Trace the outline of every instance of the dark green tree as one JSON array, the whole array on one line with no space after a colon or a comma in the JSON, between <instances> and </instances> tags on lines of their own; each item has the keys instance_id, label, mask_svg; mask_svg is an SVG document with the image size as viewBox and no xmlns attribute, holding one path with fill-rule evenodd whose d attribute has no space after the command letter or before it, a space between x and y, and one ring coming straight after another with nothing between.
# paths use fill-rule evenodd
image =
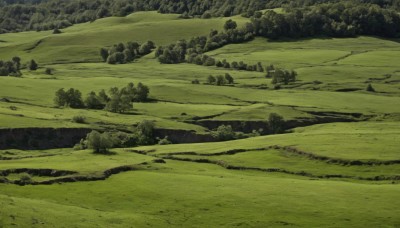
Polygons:
<instances>
[{"instance_id":1,"label":"dark green tree","mask_svg":"<svg viewBox=\"0 0 400 228\"><path fill-rule=\"evenodd\" d=\"M216 78L214 76L210 75L209 75L207 79L207 83L212 85L213 84L216 82Z\"/></svg>"},{"instance_id":2,"label":"dark green tree","mask_svg":"<svg viewBox=\"0 0 400 228\"><path fill-rule=\"evenodd\" d=\"M35 60L32 59L29 63L29 66L28 66L31 71L36 71L38 67L38 65L35 61Z\"/></svg>"},{"instance_id":3,"label":"dark green tree","mask_svg":"<svg viewBox=\"0 0 400 228\"><path fill-rule=\"evenodd\" d=\"M88 148L93 150L94 153L107 154L109 153L109 149L113 146L113 143L111 137L108 133L102 133L102 134L94 130L88 134L87 137L87 146Z\"/></svg>"},{"instance_id":4,"label":"dark green tree","mask_svg":"<svg viewBox=\"0 0 400 228\"><path fill-rule=\"evenodd\" d=\"M109 54L108 50L104 48L101 48L100 50L100 54L103 61L106 62L107 62L107 61Z\"/></svg>"},{"instance_id":5,"label":"dark green tree","mask_svg":"<svg viewBox=\"0 0 400 228\"><path fill-rule=\"evenodd\" d=\"M285 122L283 117L280 115L276 113L271 113L268 118L268 122L269 130L272 134L276 134L281 133L284 131L284 126Z\"/></svg>"},{"instance_id":6,"label":"dark green tree","mask_svg":"<svg viewBox=\"0 0 400 228\"><path fill-rule=\"evenodd\" d=\"M225 76L225 80L226 80L228 84L234 84L234 78L228 73L226 73Z\"/></svg>"}]
</instances>

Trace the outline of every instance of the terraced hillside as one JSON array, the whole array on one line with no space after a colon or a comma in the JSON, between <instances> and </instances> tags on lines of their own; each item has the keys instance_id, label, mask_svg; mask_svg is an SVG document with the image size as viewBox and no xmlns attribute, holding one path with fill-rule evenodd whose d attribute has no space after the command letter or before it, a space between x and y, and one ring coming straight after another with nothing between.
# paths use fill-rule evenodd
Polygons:
<instances>
[{"instance_id":1,"label":"terraced hillside","mask_svg":"<svg viewBox=\"0 0 400 228\"><path fill-rule=\"evenodd\" d=\"M161 65L153 52L130 63L113 65L102 62L99 50L120 42L152 40L158 46L201 35L208 36L211 29L223 31L226 20L233 19L241 26L251 19L242 17L199 19L182 19L176 14L159 14L155 12L139 12L123 17L111 17L68 27L58 34L47 31L0 34L0 59L7 60L18 55L22 60L22 77L0 76L0 227L271 227L289 226L312 227L400 227L400 208L396 202L400 189L400 83L400 40L363 36L352 38L326 38L270 40L258 37L249 42L230 44L206 53L216 59L274 66L298 72L297 80L278 88L264 72L183 63ZM61 88L76 88L85 96L92 91L126 86L129 82L146 84L150 90L148 103L134 102L132 110L122 113L91 109L59 107L54 103L55 92ZM92 150L72 147L93 130L131 134L145 119L155 124L154 135L159 140L167 136L173 145L142 145L111 149L109 154L94 154ZM234 78L234 84L219 86L206 83L208 75L219 76L227 73ZM222 125L231 126L238 140L225 141L215 136L216 129ZM274 134L269 118L273 113L284 118L279 134ZM37 71L29 70L26 64L32 58L39 63ZM376 91L365 91L369 83ZM77 117L84 117L84 121L73 121Z\"/></svg>"}]
</instances>

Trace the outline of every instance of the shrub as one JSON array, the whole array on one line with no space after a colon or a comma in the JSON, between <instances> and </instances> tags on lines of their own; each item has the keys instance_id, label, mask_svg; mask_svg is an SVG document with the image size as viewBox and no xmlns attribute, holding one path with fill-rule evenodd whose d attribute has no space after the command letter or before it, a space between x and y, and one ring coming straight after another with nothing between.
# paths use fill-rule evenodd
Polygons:
<instances>
[{"instance_id":1,"label":"shrub","mask_svg":"<svg viewBox=\"0 0 400 228\"><path fill-rule=\"evenodd\" d=\"M159 140L158 144L161 145L165 145L172 144L172 142L168 140L168 136L165 136L163 139L159 139Z\"/></svg>"},{"instance_id":2,"label":"shrub","mask_svg":"<svg viewBox=\"0 0 400 228\"><path fill-rule=\"evenodd\" d=\"M86 122L86 117L82 116L74 116L72 119L73 122L77 123L81 123L81 124Z\"/></svg>"},{"instance_id":3,"label":"shrub","mask_svg":"<svg viewBox=\"0 0 400 228\"><path fill-rule=\"evenodd\" d=\"M46 68L45 70L45 74L52 75L53 73L53 69L49 68Z\"/></svg>"},{"instance_id":4,"label":"shrub","mask_svg":"<svg viewBox=\"0 0 400 228\"><path fill-rule=\"evenodd\" d=\"M22 174L20 178L20 182L23 184L31 184L33 182L32 177L27 173L23 173L25 174Z\"/></svg>"},{"instance_id":5,"label":"shrub","mask_svg":"<svg viewBox=\"0 0 400 228\"><path fill-rule=\"evenodd\" d=\"M62 33L60 29L57 28L53 30L53 34L61 34Z\"/></svg>"}]
</instances>

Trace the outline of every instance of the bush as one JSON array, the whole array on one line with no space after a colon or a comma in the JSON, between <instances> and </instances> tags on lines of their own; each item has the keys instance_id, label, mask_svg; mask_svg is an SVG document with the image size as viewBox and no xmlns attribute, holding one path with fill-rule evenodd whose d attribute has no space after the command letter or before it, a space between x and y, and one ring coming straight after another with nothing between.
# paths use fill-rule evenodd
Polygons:
<instances>
[{"instance_id":1,"label":"bush","mask_svg":"<svg viewBox=\"0 0 400 228\"><path fill-rule=\"evenodd\" d=\"M237 138L237 136L236 131L235 133L230 125L220 125L216 130L211 133L213 137L219 140L224 141L235 139Z\"/></svg>"},{"instance_id":2,"label":"bush","mask_svg":"<svg viewBox=\"0 0 400 228\"><path fill-rule=\"evenodd\" d=\"M86 122L86 118L83 116L74 116L72 119L73 122L77 123L81 123L82 124Z\"/></svg>"},{"instance_id":3,"label":"bush","mask_svg":"<svg viewBox=\"0 0 400 228\"><path fill-rule=\"evenodd\" d=\"M23 184L31 184L33 182L32 177L27 173L23 173L25 174L22 174L20 178L20 182Z\"/></svg>"},{"instance_id":4,"label":"bush","mask_svg":"<svg viewBox=\"0 0 400 228\"><path fill-rule=\"evenodd\" d=\"M172 144L172 142L168 140L168 136L166 136L162 139L159 139L159 140L158 144L161 145L167 145Z\"/></svg>"},{"instance_id":5,"label":"bush","mask_svg":"<svg viewBox=\"0 0 400 228\"><path fill-rule=\"evenodd\" d=\"M62 33L60 29L57 28L53 30L53 34L61 34Z\"/></svg>"},{"instance_id":6,"label":"bush","mask_svg":"<svg viewBox=\"0 0 400 228\"><path fill-rule=\"evenodd\" d=\"M45 70L45 74L50 75L54 74L53 73L53 69L49 68L46 68Z\"/></svg>"}]
</instances>

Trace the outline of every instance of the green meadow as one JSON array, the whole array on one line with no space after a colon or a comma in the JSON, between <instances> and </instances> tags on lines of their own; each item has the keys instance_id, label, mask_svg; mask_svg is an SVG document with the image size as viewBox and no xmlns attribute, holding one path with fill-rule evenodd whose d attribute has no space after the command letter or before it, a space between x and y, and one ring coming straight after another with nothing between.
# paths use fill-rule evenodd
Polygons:
<instances>
[{"instance_id":1,"label":"green meadow","mask_svg":"<svg viewBox=\"0 0 400 228\"><path fill-rule=\"evenodd\" d=\"M292 126L281 134L252 135L247 138L230 141L141 146L130 148L113 148L110 155L93 154L90 149L57 148L42 150L0 149L0 228L13 227L286 227L400 227L400 208L397 199L400 193L400 41L363 36L354 38L321 38L275 41L259 38L245 43L228 45L206 53L216 59L274 66L296 70L299 80L276 90L265 72L243 71L184 63L178 64L160 64L152 52L130 64L112 65L101 62L100 49L120 42L153 40L156 45L167 45L183 39L209 34L211 29L222 30L226 20L233 19L241 26L251 19L241 17L201 19L182 19L176 14L161 14L154 12L138 12L124 17L110 17L71 26L56 35L49 31L0 34L0 59L6 60L19 55L24 64L31 59L37 60L40 69L33 71L23 68L21 77L0 77L0 135L7 130L52 128L56 129L73 128L129 131L142 120L153 121L156 129L193 132L200 135L209 135L212 130L206 123L248 125L266 122L270 113L277 113ZM151 103L133 103L133 109L126 113L113 113L103 110L60 108L54 104L54 94L59 88L81 90L83 97L92 91L126 86L129 82L146 84L149 88ZM207 85L206 80L209 75L223 75L228 72L236 81L230 86ZM10 182L22 180L29 173L32 182L23 186ZM71 120L77 116L85 117L85 123L77 123ZM376 92L366 92L368 83L372 85ZM35 172L42 169L52 170L51 174ZM50 75L45 73L45 68L52 68L54 73ZM201 84L191 84L197 78Z\"/></svg>"}]
</instances>

